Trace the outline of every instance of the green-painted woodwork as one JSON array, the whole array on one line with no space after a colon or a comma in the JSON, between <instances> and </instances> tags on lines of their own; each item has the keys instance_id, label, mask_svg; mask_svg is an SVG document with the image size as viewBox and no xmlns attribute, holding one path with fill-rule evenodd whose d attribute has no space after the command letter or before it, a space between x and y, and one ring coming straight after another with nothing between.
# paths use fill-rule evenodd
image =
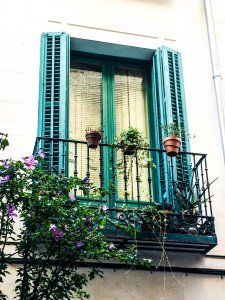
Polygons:
<instances>
[{"instance_id":1,"label":"green-painted woodwork","mask_svg":"<svg viewBox=\"0 0 225 300\"><path fill-rule=\"evenodd\" d=\"M63 139L68 137L68 102L69 68L69 54L70 48L69 44L70 42L68 34L64 33L44 33L41 37L41 48L40 71L39 107L38 132L38 136L41 136L53 138L61 138ZM66 172L67 165L66 161L67 153L66 145L60 142L55 141L51 142L47 141L41 145L48 157L51 170L52 169L58 170L58 172Z\"/></svg>"},{"instance_id":2,"label":"green-painted woodwork","mask_svg":"<svg viewBox=\"0 0 225 300\"><path fill-rule=\"evenodd\" d=\"M178 123L179 127L186 132L185 138L182 138L181 151L189 151L189 146L187 122L185 103L185 97L183 85L183 80L181 60L181 56L179 52L165 47L162 47L157 49L153 58L152 73L152 92L154 120L154 147L158 148L162 148L163 140L165 137L163 128L160 126L175 122ZM158 187L155 193L157 200L163 202L161 201L173 202L173 189L170 178L171 177L168 157L163 154L157 156L158 173L157 171L158 183ZM177 158L173 158L174 172L174 178L176 182L189 182L189 162L187 156L178 156Z\"/></svg>"},{"instance_id":3,"label":"green-painted woodwork","mask_svg":"<svg viewBox=\"0 0 225 300\"><path fill-rule=\"evenodd\" d=\"M115 118L114 95L113 89L114 85L114 67L121 67L134 68L146 70L147 76L146 97L148 113L150 140L151 147L158 148L162 148L162 142L164 137L164 133L161 126L172 122L177 122L181 128L188 132L183 81L181 57L180 53L171 49L165 47L161 47L155 51L152 61L152 67L150 72L150 64L142 61L132 61L130 64L127 60L115 61L104 56L101 60L101 57L93 58L86 56L80 57L72 56L76 61L101 64L103 72L103 131L104 129L103 141L113 143L115 136ZM42 136L54 138L68 138L69 111L69 80L70 58L70 37L65 33L43 33L41 39L40 82L38 130L38 136ZM157 169L152 171L153 186L154 186L153 194L156 201L172 201L172 188L171 184L168 158L164 155L154 154L153 158L157 165ZM57 169L60 172L67 172L68 164L66 159L68 150L62 143L54 142L46 142L41 145L47 154L52 153L49 160L50 167ZM189 181L189 162L187 156L182 159L180 158L174 159L174 165L176 170L174 178L178 181ZM111 176L110 159L111 154L109 150L104 150L104 172L105 186L107 189L109 180ZM188 137L182 140L181 151L189 151L189 144ZM113 196L110 201L112 207L117 196Z\"/></svg>"}]
</instances>

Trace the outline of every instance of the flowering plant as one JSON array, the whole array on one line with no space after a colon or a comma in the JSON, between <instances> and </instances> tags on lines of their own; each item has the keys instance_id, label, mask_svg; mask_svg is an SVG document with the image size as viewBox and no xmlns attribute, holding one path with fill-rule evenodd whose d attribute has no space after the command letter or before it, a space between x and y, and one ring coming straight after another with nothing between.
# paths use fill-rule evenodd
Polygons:
<instances>
[{"instance_id":1,"label":"flowering plant","mask_svg":"<svg viewBox=\"0 0 225 300\"><path fill-rule=\"evenodd\" d=\"M0 252L1 259L0 264L0 283L7 274L7 261L13 256L19 258L22 266L17 269L17 278L15 286L16 299L70 299L74 294L82 300L90 297L84 288L88 282L98 276L103 276L102 271L91 264L88 272L82 272L79 267L82 262L93 260L99 261L113 259L129 264L137 264L148 268L152 263L140 258L135 245L125 248L120 248L112 243L107 242L103 231L114 222L109 216L107 204L99 207L79 203L76 198L75 189L81 189L85 191L88 187L87 179L82 180L76 177L66 177L56 174L50 174L40 167L44 165L45 154L40 150L37 155L26 157L19 161L5 160L0 164L0 237L2 241ZM10 254L6 251L6 245L12 241L16 242L16 253ZM134 233L133 226L120 227L118 223L116 227L130 234ZM15 234L14 224L18 219L22 225L19 234ZM0 299L7 299L4 295L0 293Z\"/></svg>"}]
</instances>

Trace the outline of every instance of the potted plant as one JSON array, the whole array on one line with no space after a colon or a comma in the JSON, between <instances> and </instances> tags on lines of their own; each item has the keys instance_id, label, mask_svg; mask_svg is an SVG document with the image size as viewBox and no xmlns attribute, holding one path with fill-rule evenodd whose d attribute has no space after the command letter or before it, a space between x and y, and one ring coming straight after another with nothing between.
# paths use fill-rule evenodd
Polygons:
<instances>
[{"instance_id":1,"label":"potted plant","mask_svg":"<svg viewBox=\"0 0 225 300\"><path fill-rule=\"evenodd\" d=\"M123 129L120 134L116 139L117 145L121 147L122 145L123 152L127 155L131 155L135 154L137 148L147 148L148 146L147 140L144 138L143 133L138 130L139 129L130 126L128 129Z\"/></svg>"},{"instance_id":2,"label":"potted plant","mask_svg":"<svg viewBox=\"0 0 225 300\"><path fill-rule=\"evenodd\" d=\"M166 232L166 221L165 223L166 214L165 212L160 209L162 209L162 205L153 201L152 202L152 203L144 208L140 216L142 222L141 226L141 230L144 232L153 232L156 234L161 234Z\"/></svg>"},{"instance_id":3,"label":"potted plant","mask_svg":"<svg viewBox=\"0 0 225 300\"><path fill-rule=\"evenodd\" d=\"M149 145L147 141L142 132L135 128L131 126L121 131L120 135L116 137L116 143L115 145L118 151L120 148L125 155L119 155L117 158L117 168L120 175L125 173L127 181L127 185L131 184L130 179L132 175L134 163L135 165L138 160L138 169L139 173L136 179L139 183L142 182L142 172L144 168L148 166L154 169L156 167L150 153L148 149ZM126 169L124 168L124 164L126 164ZM129 193L126 195L129 196Z\"/></svg>"},{"instance_id":4,"label":"potted plant","mask_svg":"<svg viewBox=\"0 0 225 300\"><path fill-rule=\"evenodd\" d=\"M85 136L87 143L88 147L92 149L96 149L98 146L102 138L102 133L101 129L95 130L90 129L92 128L88 128L87 127Z\"/></svg>"},{"instance_id":5,"label":"potted plant","mask_svg":"<svg viewBox=\"0 0 225 300\"><path fill-rule=\"evenodd\" d=\"M184 130L179 128L178 124L176 123L169 123L171 124L163 125L162 128L164 129L166 137L163 141L163 144L165 149L168 156L173 157L177 156L179 152L181 143L181 136L183 136L184 132Z\"/></svg>"}]
</instances>

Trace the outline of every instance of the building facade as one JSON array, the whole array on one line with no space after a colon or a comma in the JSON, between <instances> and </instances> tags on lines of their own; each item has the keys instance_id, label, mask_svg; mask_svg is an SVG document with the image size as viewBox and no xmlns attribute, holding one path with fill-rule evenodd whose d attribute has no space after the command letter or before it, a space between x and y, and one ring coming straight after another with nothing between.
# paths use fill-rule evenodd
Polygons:
<instances>
[{"instance_id":1,"label":"building facade","mask_svg":"<svg viewBox=\"0 0 225 300\"><path fill-rule=\"evenodd\" d=\"M0 93L0 131L9 134L10 146L2 155L18 159L33 152L36 137L84 140L85 127L103 128L104 143L112 143L118 132L130 125L139 128L150 140L151 147L161 149L161 125L175 121L190 134L190 138L185 137L181 149L184 153L181 160L176 162L175 175L171 180L171 166L158 153L155 180L152 174L153 196L166 202L171 198L173 179L179 181L179 176L191 178L195 181L194 188L196 193L196 180L198 192L210 189L210 194L204 194L203 202L197 204L200 223L196 228L202 233L190 232L191 223L185 233L177 232L171 236L166 247L166 254L152 244L141 249L144 255L153 259L157 267L155 272L127 269L117 265L104 265L105 279L94 280L89 287L92 299L147 299L151 300L170 299L224 299L225 251L225 236L224 232L225 220L224 187L225 183L224 164L224 106L223 91L225 87L222 79L225 73L224 38L225 28L224 1L220 0L205 1L199 0L168 1L162 0L103 0L32 1L20 0L13 4L9 2L1 9L1 33L3 44L1 48L0 78L2 83ZM64 144L38 140L46 152L52 151L50 162L52 166L71 175L74 170L74 150L67 144L69 154L67 163L62 162ZM147 197L144 192L148 189L149 180L145 169L142 174L146 181L141 188L141 193L135 185L135 176L131 179L129 194L133 193L131 199L138 198L138 203ZM77 148L80 163L76 168L79 176L85 176L85 159L82 155L82 148ZM100 184L98 164L94 162L100 159L96 153L90 158L93 162L93 180ZM9 295L9 299L14 298L11 289L13 274L6 282L4 289ZM118 191L118 198L123 198L124 190L124 178L119 178ZM109 173L106 165L111 163L108 157L103 167L104 175ZM207 219L210 223L211 229L205 229ZM215 222L215 231L211 212L211 203ZM205 165L205 156L200 153L207 154L207 165ZM185 210L175 203L183 214ZM17 267L12 266L12 275ZM211 11L214 19L212 24Z\"/></svg>"}]
</instances>

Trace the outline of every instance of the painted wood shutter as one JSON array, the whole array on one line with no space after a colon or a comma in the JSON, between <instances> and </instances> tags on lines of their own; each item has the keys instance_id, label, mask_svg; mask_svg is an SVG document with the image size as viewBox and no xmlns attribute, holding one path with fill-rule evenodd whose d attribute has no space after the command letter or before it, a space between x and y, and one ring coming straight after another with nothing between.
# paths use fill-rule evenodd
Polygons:
<instances>
[{"instance_id":1,"label":"painted wood shutter","mask_svg":"<svg viewBox=\"0 0 225 300\"><path fill-rule=\"evenodd\" d=\"M185 130L186 134L188 131L185 103L185 96L184 92L182 68L181 55L179 52L165 47L157 48L153 58L152 75L152 87L153 91L152 95L153 99L154 121L154 148L163 149L164 129L160 126L175 122L176 122L180 128ZM164 154L160 154L158 157L158 196L161 201L173 202L173 198L170 169L169 164L170 162L168 157ZM176 182L188 183L189 179L189 163L187 155L181 155L174 159L173 158L174 170L174 178ZM188 136L186 135L186 138L182 138L181 151L189 151L189 145Z\"/></svg>"},{"instance_id":2,"label":"painted wood shutter","mask_svg":"<svg viewBox=\"0 0 225 300\"><path fill-rule=\"evenodd\" d=\"M69 35L65 33L43 33L41 37L40 77L39 102L38 136L44 137L64 139L68 137L68 100L69 78L69 62L70 48ZM46 154L49 161L49 165L52 170L59 171L60 173L65 171L67 164L65 160L66 156L66 151L65 144L61 142L45 140L41 142L41 146Z\"/></svg>"}]
</instances>

